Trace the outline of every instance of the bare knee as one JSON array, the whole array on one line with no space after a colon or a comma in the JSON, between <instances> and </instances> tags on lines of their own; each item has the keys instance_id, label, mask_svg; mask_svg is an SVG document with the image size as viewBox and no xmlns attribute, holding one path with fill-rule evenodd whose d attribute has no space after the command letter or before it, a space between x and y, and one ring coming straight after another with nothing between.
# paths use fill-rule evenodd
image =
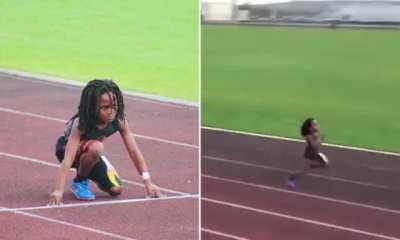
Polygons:
<instances>
[{"instance_id":1,"label":"bare knee","mask_svg":"<svg viewBox=\"0 0 400 240\"><path fill-rule=\"evenodd\" d=\"M81 157L81 161L83 160L86 162L91 162L95 163L97 161L98 157L99 156L103 154L103 145L101 142L94 140L90 140L90 144L89 142L86 150L85 153L83 153Z\"/></svg>"},{"instance_id":2,"label":"bare knee","mask_svg":"<svg viewBox=\"0 0 400 240\"><path fill-rule=\"evenodd\" d=\"M87 153L91 154L92 155L101 155L103 154L104 146L102 142L95 140L90 140L87 147Z\"/></svg>"},{"instance_id":3,"label":"bare knee","mask_svg":"<svg viewBox=\"0 0 400 240\"><path fill-rule=\"evenodd\" d=\"M122 192L122 187L113 187L107 192L112 196L117 196L121 194Z\"/></svg>"},{"instance_id":4,"label":"bare knee","mask_svg":"<svg viewBox=\"0 0 400 240\"><path fill-rule=\"evenodd\" d=\"M84 175L84 176L89 175L90 172L95 165L98 160L98 156L102 154L103 152L103 144L99 141L94 140L90 140L90 142L86 143L87 145L88 143L87 148L84 153L80 156L79 161L80 161L79 168L79 174Z\"/></svg>"}]
</instances>

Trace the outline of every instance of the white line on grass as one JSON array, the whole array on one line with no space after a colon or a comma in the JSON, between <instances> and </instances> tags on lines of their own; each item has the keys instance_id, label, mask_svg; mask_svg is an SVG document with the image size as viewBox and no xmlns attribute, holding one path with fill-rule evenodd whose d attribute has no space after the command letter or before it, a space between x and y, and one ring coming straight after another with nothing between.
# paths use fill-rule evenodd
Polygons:
<instances>
[{"instance_id":1,"label":"white line on grass","mask_svg":"<svg viewBox=\"0 0 400 240\"><path fill-rule=\"evenodd\" d=\"M37 219L43 220L49 222L55 223L71 227L76 228L87 231L111 237L114 239L127 240L135 240L135 239L117 234L112 233L101 230L83 226L64 221L59 220L31 213L28 213L15 210L17 211L11 211L15 214L23 215L26 216Z\"/></svg>"},{"instance_id":2,"label":"white line on grass","mask_svg":"<svg viewBox=\"0 0 400 240\"><path fill-rule=\"evenodd\" d=\"M229 238L236 240L249 240L249 239L241 237L240 237L233 235L217 231L205 228L202 228L201 231L216 235Z\"/></svg>"},{"instance_id":3,"label":"white line on grass","mask_svg":"<svg viewBox=\"0 0 400 240\"><path fill-rule=\"evenodd\" d=\"M200 196L197 194L187 194L189 195L175 196L170 196L159 198L145 198L131 199L117 200L101 201L97 201L81 203L63 204L56 206L55 205L49 206L50 205L42 206L29 207L13 208L8 208L0 209L0 212L5 212L24 211L41 210L46 209L63 208L86 207L105 205L123 204L130 203L148 202L161 201L172 200L192 198L197 198Z\"/></svg>"},{"instance_id":4,"label":"white line on grass","mask_svg":"<svg viewBox=\"0 0 400 240\"><path fill-rule=\"evenodd\" d=\"M73 80L68 80L51 76L40 74L31 73L22 71L7 69L0 68L0 73L6 74L18 79L35 83L40 83L53 86L59 87L63 87L71 89L78 89L80 90L87 84L85 83ZM155 104L163 105L177 108L187 108L189 109L198 108L198 104L195 102L177 99L156 95L136 92L130 91L123 91L124 95L126 95L131 99L139 101L148 102Z\"/></svg>"},{"instance_id":5,"label":"white line on grass","mask_svg":"<svg viewBox=\"0 0 400 240\"><path fill-rule=\"evenodd\" d=\"M400 210L396 210L365 204L359 203L343 200L327 197L312 194L287 190L270 186L252 183L236 180L209 175L203 174L202 177L216 180L226 182L243 185L245 186L258 188L266 190L289 194L316 199L326 201L343 204L359 207L375 210L398 215L400 214Z\"/></svg>"},{"instance_id":6,"label":"white line on grass","mask_svg":"<svg viewBox=\"0 0 400 240\"><path fill-rule=\"evenodd\" d=\"M68 120L46 116L40 114L36 114L22 111L15 110L13 109L0 107L0 111L19 115L37 118L52 121L60 122L65 124ZM154 137L138 134L135 133L134 136L139 138L166 143L180 146L184 147L195 148L200 148L196 145L174 141L161 138Z\"/></svg>"},{"instance_id":7,"label":"white line on grass","mask_svg":"<svg viewBox=\"0 0 400 240\"><path fill-rule=\"evenodd\" d=\"M47 166L49 166L59 168L59 164L50 163L43 160L32 158L24 156L18 155L2 152L0 152L0 156L4 156L8 157L22 160L40 164ZM171 189L159 187L161 188L159 189L165 192L181 195L191 195L188 193L182 192L173 190ZM144 184L139 182L123 179L122 178L122 182L143 187L145 185ZM73 171L75 170L71 168L70 170Z\"/></svg>"},{"instance_id":8,"label":"white line on grass","mask_svg":"<svg viewBox=\"0 0 400 240\"><path fill-rule=\"evenodd\" d=\"M382 239L393 240L400 240L400 238L398 238L381 234L365 231L353 228L346 227L314 220L294 216L266 210L251 207L234 203L207 198L202 198L203 201L205 201L217 204L250 211L274 216L278 217L292 220L305 223L312 224L325 227L343 231L346 231Z\"/></svg>"},{"instance_id":9,"label":"white line on grass","mask_svg":"<svg viewBox=\"0 0 400 240\"><path fill-rule=\"evenodd\" d=\"M202 129L210 130L215 131L224 132L243 135L254 136L258 137L274 139L290 141L295 142L304 142L303 140L285 137L276 136L270 135L253 133L249 132L226 129L202 126ZM361 151L387 155L400 157L400 153L381 151L371 149L341 145L324 143L321 145L327 146L345 149Z\"/></svg>"},{"instance_id":10,"label":"white line on grass","mask_svg":"<svg viewBox=\"0 0 400 240\"><path fill-rule=\"evenodd\" d=\"M248 163L243 162L235 160L228 159L204 155L204 156L201 157L208 159L221 162L238 165L265 169L275 171L277 171L289 174L293 173L293 171L291 171L281 168L267 166L263 165ZM307 176L310 176L318 178L325 179L333 181L338 181L343 182L370 187L378 188L383 189L390 189L389 186L377 184L366 182L356 181L342 178L327 176L311 173L307 173Z\"/></svg>"}]
</instances>

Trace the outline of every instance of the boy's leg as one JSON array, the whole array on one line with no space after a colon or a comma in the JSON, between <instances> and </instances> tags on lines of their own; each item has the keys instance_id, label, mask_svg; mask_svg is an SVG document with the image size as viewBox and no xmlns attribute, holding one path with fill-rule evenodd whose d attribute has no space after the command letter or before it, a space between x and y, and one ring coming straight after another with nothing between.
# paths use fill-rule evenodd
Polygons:
<instances>
[{"instance_id":1,"label":"boy's leg","mask_svg":"<svg viewBox=\"0 0 400 240\"><path fill-rule=\"evenodd\" d=\"M304 164L303 169L297 172L295 172L289 175L288 181L287 184L290 187L295 187L296 184L295 183L296 180L304 175L305 175L312 171L313 169L322 167L321 166L321 164L319 161L308 159L306 157Z\"/></svg>"},{"instance_id":2,"label":"boy's leg","mask_svg":"<svg viewBox=\"0 0 400 240\"><path fill-rule=\"evenodd\" d=\"M298 178L306 174L307 174L307 173L310 169L311 168L308 162L305 162L305 163L302 170L295 172L291 174L290 173L289 180L290 181L294 181Z\"/></svg>"},{"instance_id":3,"label":"boy's leg","mask_svg":"<svg viewBox=\"0 0 400 240\"><path fill-rule=\"evenodd\" d=\"M98 185L100 189L108 193L113 196L116 196L122 193L122 186L121 181L115 169L104 155L99 155L98 160L89 175L89 179L93 180Z\"/></svg>"},{"instance_id":4,"label":"boy's leg","mask_svg":"<svg viewBox=\"0 0 400 240\"><path fill-rule=\"evenodd\" d=\"M104 155L103 154L104 148L102 142L94 140L90 140L82 144L81 150L82 150L79 154L79 166L77 170L77 175L75 179L78 181L87 179L94 166L97 162L98 160L98 156Z\"/></svg>"},{"instance_id":5,"label":"boy's leg","mask_svg":"<svg viewBox=\"0 0 400 240\"><path fill-rule=\"evenodd\" d=\"M98 156L103 153L103 144L99 141L94 140L90 140L82 143L76 157L79 163L77 170L77 175L74 180L71 186L71 189L77 199L82 200L94 200L95 196L89 189L88 177L94 166L98 160Z\"/></svg>"},{"instance_id":6,"label":"boy's leg","mask_svg":"<svg viewBox=\"0 0 400 240\"><path fill-rule=\"evenodd\" d=\"M308 173L317 168L325 168L329 166L328 164L329 162L328 158L323 154L321 153L319 153L316 159L307 159L305 163L304 168L300 171L290 174L288 180L287 185L290 187L295 187L295 180L304 175Z\"/></svg>"}]
</instances>

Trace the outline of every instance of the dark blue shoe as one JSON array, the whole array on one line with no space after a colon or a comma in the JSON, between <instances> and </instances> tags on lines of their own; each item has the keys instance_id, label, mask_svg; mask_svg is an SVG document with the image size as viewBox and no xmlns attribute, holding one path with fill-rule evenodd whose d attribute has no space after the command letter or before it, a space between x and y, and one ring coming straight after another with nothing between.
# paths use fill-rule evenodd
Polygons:
<instances>
[{"instance_id":1,"label":"dark blue shoe","mask_svg":"<svg viewBox=\"0 0 400 240\"><path fill-rule=\"evenodd\" d=\"M295 188L296 186L296 184L294 180L288 179L287 184L287 186L291 188Z\"/></svg>"},{"instance_id":2,"label":"dark blue shoe","mask_svg":"<svg viewBox=\"0 0 400 240\"><path fill-rule=\"evenodd\" d=\"M78 200L90 201L95 199L95 194L90 191L89 188L89 184L88 180L84 180L80 182L73 182L71 185L71 190L75 196Z\"/></svg>"}]
</instances>

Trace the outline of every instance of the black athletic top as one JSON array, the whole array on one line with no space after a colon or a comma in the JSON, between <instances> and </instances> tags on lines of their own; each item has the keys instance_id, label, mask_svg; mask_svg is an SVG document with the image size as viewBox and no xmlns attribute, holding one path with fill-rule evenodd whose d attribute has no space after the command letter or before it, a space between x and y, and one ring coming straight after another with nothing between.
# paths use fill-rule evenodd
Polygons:
<instances>
[{"instance_id":1,"label":"black athletic top","mask_svg":"<svg viewBox=\"0 0 400 240\"><path fill-rule=\"evenodd\" d=\"M96 127L86 134L84 139L89 140L102 140L105 138L110 136L119 130L118 125L118 120L116 117L113 121L108 123L105 128L100 129ZM71 133L73 124L75 119L71 119L67 124L64 130L64 135L65 139L69 139L68 138Z\"/></svg>"}]
</instances>

